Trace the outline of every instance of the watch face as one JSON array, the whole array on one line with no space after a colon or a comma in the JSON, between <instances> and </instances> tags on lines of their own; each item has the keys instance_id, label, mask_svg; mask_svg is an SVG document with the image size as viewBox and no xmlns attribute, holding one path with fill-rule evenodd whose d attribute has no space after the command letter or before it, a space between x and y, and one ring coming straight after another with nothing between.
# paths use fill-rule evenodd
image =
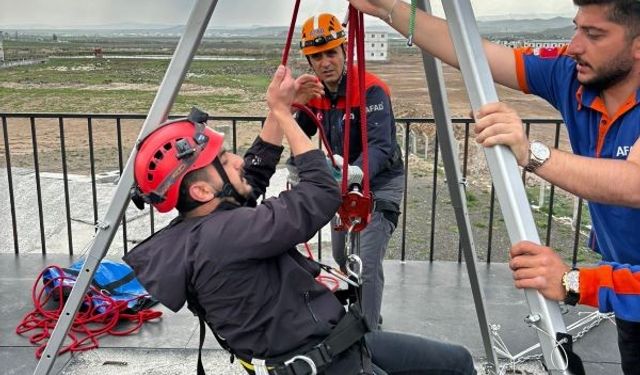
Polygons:
<instances>
[{"instance_id":1,"label":"watch face","mask_svg":"<svg viewBox=\"0 0 640 375\"><path fill-rule=\"evenodd\" d=\"M550 151L548 147L542 143L538 142L532 142L531 145L531 152L535 158L539 159L540 160L544 160L548 159L550 155Z\"/></svg>"},{"instance_id":2,"label":"watch face","mask_svg":"<svg viewBox=\"0 0 640 375\"><path fill-rule=\"evenodd\" d=\"M567 273L566 281L567 287L570 291L571 291L575 293L579 293L579 271L575 270L573 270Z\"/></svg>"}]
</instances>

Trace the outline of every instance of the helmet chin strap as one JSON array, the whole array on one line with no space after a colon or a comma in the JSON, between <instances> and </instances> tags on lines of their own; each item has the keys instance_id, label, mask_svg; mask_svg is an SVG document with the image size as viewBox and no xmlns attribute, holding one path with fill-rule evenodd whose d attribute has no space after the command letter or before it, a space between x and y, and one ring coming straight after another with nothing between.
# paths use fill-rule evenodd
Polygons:
<instances>
[{"instance_id":1,"label":"helmet chin strap","mask_svg":"<svg viewBox=\"0 0 640 375\"><path fill-rule=\"evenodd\" d=\"M236 201L241 205L243 205L247 202L247 198L241 195L231 183L226 172L223 167L218 157L213 160L212 164L217 171L223 181L223 185L220 191L215 194L214 198L223 198L228 197L232 198Z\"/></svg>"}]
</instances>

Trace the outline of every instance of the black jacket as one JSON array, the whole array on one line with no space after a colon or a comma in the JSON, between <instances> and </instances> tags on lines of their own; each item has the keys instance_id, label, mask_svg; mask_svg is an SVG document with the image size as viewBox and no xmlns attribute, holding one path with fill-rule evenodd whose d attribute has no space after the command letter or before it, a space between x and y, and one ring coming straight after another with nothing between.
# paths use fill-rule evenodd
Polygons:
<instances>
[{"instance_id":1,"label":"black jacket","mask_svg":"<svg viewBox=\"0 0 640 375\"><path fill-rule=\"evenodd\" d=\"M255 207L241 207L226 203L207 216L183 219L179 217L168 226L137 246L123 258L134 270L140 281L154 297L173 311L178 311L186 301L188 284L193 285L199 303L206 312L206 320L228 343L232 349L242 355L263 358L278 356L317 343L326 337L344 313L344 308L329 290L315 281L307 260L295 249L295 245L307 241L333 217L340 203L340 191L328 168L322 151L315 150L295 157L301 182L291 190L282 192L279 197L267 199ZM256 197L264 192L283 149L264 142L258 138L245 156L245 177L253 187Z\"/></svg>"}]
</instances>

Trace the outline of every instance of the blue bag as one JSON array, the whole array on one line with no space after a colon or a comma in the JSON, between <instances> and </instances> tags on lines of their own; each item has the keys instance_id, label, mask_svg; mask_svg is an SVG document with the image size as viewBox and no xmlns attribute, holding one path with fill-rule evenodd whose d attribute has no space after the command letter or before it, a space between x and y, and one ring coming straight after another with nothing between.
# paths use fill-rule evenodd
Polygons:
<instances>
[{"instance_id":1,"label":"blue bag","mask_svg":"<svg viewBox=\"0 0 640 375\"><path fill-rule=\"evenodd\" d=\"M147 292L137 279L132 269L126 264L112 261L107 259L103 259L97 269L91 282L92 286L115 301L127 303L127 308L133 313L146 309L158 303L158 301L151 296ZM67 268L50 267L43 272L43 282L47 292L62 285L64 292L64 296L67 297L84 263L84 259L80 259ZM98 298L94 298L92 303L98 312L102 311L105 307L103 301ZM61 269L64 274L60 274Z\"/></svg>"}]
</instances>

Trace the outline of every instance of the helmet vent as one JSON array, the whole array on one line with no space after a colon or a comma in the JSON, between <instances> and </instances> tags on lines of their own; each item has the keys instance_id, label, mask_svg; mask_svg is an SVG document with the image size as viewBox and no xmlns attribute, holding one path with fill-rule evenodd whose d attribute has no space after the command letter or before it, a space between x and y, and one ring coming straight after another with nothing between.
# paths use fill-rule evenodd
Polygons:
<instances>
[{"instance_id":1,"label":"helmet vent","mask_svg":"<svg viewBox=\"0 0 640 375\"><path fill-rule=\"evenodd\" d=\"M149 163L149 170L155 170L156 168L156 166L155 161L154 163L153 161Z\"/></svg>"},{"instance_id":2,"label":"helmet vent","mask_svg":"<svg viewBox=\"0 0 640 375\"><path fill-rule=\"evenodd\" d=\"M157 160L162 160L164 156L163 152L159 150L154 154L154 158Z\"/></svg>"},{"instance_id":3,"label":"helmet vent","mask_svg":"<svg viewBox=\"0 0 640 375\"><path fill-rule=\"evenodd\" d=\"M172 144L171 143L167 143L163 146L164 148L164 149L168 151L169 150L172 148Z\"/></svg>"},{"instance_id":4,"label":"helmet vent","mask_svg":"<svg viewBox=\"0 0 640 375\"><path fill-rule=\"evenodd\" d=\"M153 174L149 173L147 175L147 180L149 181L153 181Z\"/></svg>"}]
</instances>

